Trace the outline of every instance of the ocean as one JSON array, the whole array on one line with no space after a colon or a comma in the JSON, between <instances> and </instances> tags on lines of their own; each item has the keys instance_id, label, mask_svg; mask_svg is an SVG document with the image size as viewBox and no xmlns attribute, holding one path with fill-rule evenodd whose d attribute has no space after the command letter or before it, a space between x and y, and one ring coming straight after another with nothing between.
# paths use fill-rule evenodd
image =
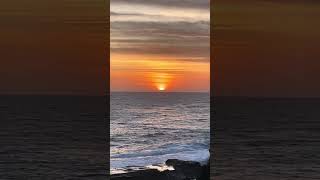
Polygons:
<instances>
[{"instance_id":1,"label":"ocean","mask_svg":"<svg viewBox=\"0 0 320 180\"><path fill-rule=\"evenodd\" d=\"M111 105L110 116L111 120L110 124L111 128L110 137L111 148L110 161L112 174L124 172L129 169L137 169L153 165L161 165L168 159L176 159L192 161L197 161L203 163L207 161L209 156L210 128L210 102L209 93L176 93L172 92L146 93L124 93L116 92L111 94Z\"/></svg>"},{"instance_id":2,"label":"ocean","mask_svg":"<svg viewBox=\"0 0 320 180\"><path fill-rule=\"evenodd\" d=\"M218 97L213 100L214 116L212 119L213 133L212 140L213 158L211 166L211 175L212 179L227 180L237 180L241 179L250 180L265 180L320 179L320 110L320 99L314 98L251 98L229 97Z\"/></svg>"},{"instance_id":3,"label":"ocean","mask_svg":"<svg viewBox=\"0 0 320 180\"><path fill-rule=\"evenodd\" d=\"M108 175L109 164L108 159L108 121L104 118L106 109L105 97L75 96L0 96L0 179L106 179ZM320 120L320 99L302 98L254 98L216 97L212 109L214 115L211 119L212 130L211 143L212 147L211 174L211 179L230 180L244 179L248 180L265 179L269 180L288 179L320 179ZM208 159L209 133L209 95L204 93L111 93L111 155L111 171L116 172L135 167L144 167L153 164L160 164L171 157L186 160L202 161Z\"/></svg>"},{"instance_id":4,"label":"ocean","mask_svg":"<svg viewBox=\"0 0 320 180\"><path fill-rule=\"evenodd\" d=\"M106 179L108 172L109 165L107 156L108 146L106 142L106 138L108 134L107 123L105 119L106 97L74 96L15 96L0 96L0 179L51 179L68 180L75 179L79 180L84 179Z\"/></svg>"}]
</instances>

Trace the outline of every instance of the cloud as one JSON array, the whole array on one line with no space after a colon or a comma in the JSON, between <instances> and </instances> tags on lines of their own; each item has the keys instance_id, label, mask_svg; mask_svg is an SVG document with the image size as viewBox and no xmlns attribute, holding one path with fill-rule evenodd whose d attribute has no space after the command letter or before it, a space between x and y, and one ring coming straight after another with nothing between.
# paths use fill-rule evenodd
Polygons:
<instances>
[{"instance_id":1,"label":"cloud","mask_svg":"<svg viewBox=\"0 0 320 180\"><path fill-rule=\"evenodd\" d=\"M190 8L195 9L193 8L202 9L209 9L210 1L211 0L111 0L111 3L114 4L120 3L123 4L139 4L153 6L175 7L188 8Z\"/></svg>"},{"instance_id":2,"label":"cloud","mask_svg":"<svg viewBox=\"0 0 320 180\"><path fill-rule=\"evenodd\" d=\"M183 21L192 22L199 21L199 19L194 18L169 15L149 14L145 13L141 13L123 12L116 12L112 11L110 12L111 16L111 22L127 21L142 22L176 22ZM207 18L203 18L203 20L207 20Z\"/></svg>"},{"instance_id":3,"label":"cloud","mask_svg":"<svg viewBox=\"0 0 320 180\"><path fill-rule=\"evenodd\" d=\"M171 1L163 0L113 0L111 3L111 53L124 54L154 55L179 58L182 61L208 61L210 52L210 29L209 6L209 0L169 0Z\"/></svg>"},{"instance_id":4,"label":"cloud","mask_svg":"<svg viewBox=\"0 0 320 180\"><path fill-rule=\"evenodd\" d=\"M163 55L180 56L203 57L208 57L210 48L209 49L210 33L209 31L210 27L210 22L200 21L198 22L113 22L111 25L111 52L115 53L128 53L151 54Z\"/></svg>"},{"instance_id":5,"label":"cloud","mask_svg":"<svg viewBox=\"0 0 320 180\"><path fill-rule=\"evenodd\" d=\"M210 22L200 21L198 22L166 22L168 23L162 22L113 22L111 25L111 33L120 33L125 34L129 36L137 36L142 35L146 36L159 37L157 36L166 37L184 38L193 37L209 37Z\"/></svg>"}]
</instances>

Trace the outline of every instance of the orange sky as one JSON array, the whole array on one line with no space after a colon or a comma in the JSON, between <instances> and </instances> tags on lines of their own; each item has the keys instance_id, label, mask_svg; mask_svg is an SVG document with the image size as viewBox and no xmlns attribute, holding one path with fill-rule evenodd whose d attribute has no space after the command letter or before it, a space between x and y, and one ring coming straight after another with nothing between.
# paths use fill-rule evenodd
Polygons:
<instances>
[{"instance_id":1,"label":"orange sky","mask_svg":"<svg viewBox=\"0 0 320 180\"><path fill-rule=\"evenodd\" d=\"M208 85L210 74L208 63L200 62L188 62L172 59L168 57L154 57L150 56L124 55L125 56L117 55L112 55L111 59L114 59L111 64L111 77L112 87L114 91L157 91L162 88L169 91L204 91L208 90Z\"/></svg>"},{"instance_id":2,"label":"orange sky","mask_svg":"<svg viewBox=\"0 0 320 180\"><path fill-rule=\"evenodd\" d=\"M137 0L131 1L122 0L118 1L111 1L111 86L111 91L157 91L161 90L172 91L209 91L210 68L209 59L210 46L209 41L210 36L209 34L210 24L209 17L210 13L209 8L209 1L202 0L198 2L186 4L183 8L179 5L183 1L172 1L172 3L162 3L162 1L143 1Z\"/></svg>"}]
</instances>

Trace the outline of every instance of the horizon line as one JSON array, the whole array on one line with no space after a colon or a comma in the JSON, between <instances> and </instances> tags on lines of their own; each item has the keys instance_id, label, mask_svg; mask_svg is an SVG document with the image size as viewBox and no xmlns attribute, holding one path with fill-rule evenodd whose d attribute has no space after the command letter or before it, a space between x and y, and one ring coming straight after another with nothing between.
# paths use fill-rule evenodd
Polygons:
<instances>
[{"instance_id":1,"label":"horizon line","mask_svg":"<svg viewBox=\"0 0 320 180\"><path fill-rule=\"evenodd\" d=\"M69 93L0 93L0 96L73 96L94 97L106 97L108 94L107 92L104 94L95 94ZM266 99L320 99L320 96L254 96L234 95L217 95L215 96L210 96L213 98L237 98ZM109 94L110 94L115 93L209 93L210 95L210 91L110 91Z\"/></svg>"},{"instance_id":2,"label":"horizon line","mask_svg":"<svg viewBox=\"0 0 320 180\"><path fill-rule=\"evenodd\" d=\"M110 91L110 93L119 93L117 92L124 93L189 93L187 92L194 93L210 93L210 91Z\"/></svg>"}]
</instances>

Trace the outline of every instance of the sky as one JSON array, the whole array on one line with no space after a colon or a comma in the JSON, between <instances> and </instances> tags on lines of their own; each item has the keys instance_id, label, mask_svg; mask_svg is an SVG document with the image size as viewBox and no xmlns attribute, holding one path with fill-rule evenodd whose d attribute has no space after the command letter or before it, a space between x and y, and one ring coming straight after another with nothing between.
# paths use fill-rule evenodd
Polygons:
<instances>
[{"instance_id":1,"label":"sky","mask_svg":"<svg viewBox=\"0 0 320 180\"><path fill-rule=\"evenodd\" d=\"M319 81L320 73L320 54L319 50L320 34L320 2L312 0L285 0L281 1L271 0L244 0L240 2L235 0L215 0L212 6L213 40L213 44L211 49L213 57L213 86L214 94L218 96L255 96L278 97L320 97L320 85Z\"/></svg>"},{"instance_id":2,"label":"sky","mask_svg":"<svg viewBox=\"0 0 320 180\"><path fill-rule=\"evenodd\" d=\"M0 94L77 94L100 95L105 94L106 88L107 71L106 66L107 61L106 56L107 51L106 46L107 26L106 19L106 6L104 1L100 0L93 0L89 1L85 0L74 1L70 0L61 1L41 0L6 0L1 1L0 12L0 52L1 56L0 73Z\"/></svg>"},{"instance_id":3,"label":"sky","mask_svg":"<svg viewBox=\"0 0 320 180\"><path fill-rule=\"evenodd\" d=\"M320 3L314 0L241 0L215 0L212 4L212 40L213 89L215 95L238 96L288 96L292 97L309 96L320 96L320 86L318 82L320 62L319 44L320 40L320 22L318 18L320 14ZM104 94L106 89L107 75L106 65L108 60L104 54L108 54L106 36L106 11L105 0L80 1L67 0L61 2L45 0L4 0L0 7L0 52L1 56L0 75L0 94ZM210 32L209 1L203 0L111 0L111 50L111 87L113 91L156 91L163 89L170 91L207 91L209 87L209 71L210 51L209 46Z\"/></svg>"},{"instance_id":4,"label":"sky","mask_svg":"<svg viewBox=\"0 0 320 180\"><path fill-rule=\"evenodd\" d=\"M157 91L161 90L170 91L210 91L210 12L209 0L111 0L111 32L110 37L111 67L110 71L111 77L111 91Z\"/></svg>"}]
</instances>

